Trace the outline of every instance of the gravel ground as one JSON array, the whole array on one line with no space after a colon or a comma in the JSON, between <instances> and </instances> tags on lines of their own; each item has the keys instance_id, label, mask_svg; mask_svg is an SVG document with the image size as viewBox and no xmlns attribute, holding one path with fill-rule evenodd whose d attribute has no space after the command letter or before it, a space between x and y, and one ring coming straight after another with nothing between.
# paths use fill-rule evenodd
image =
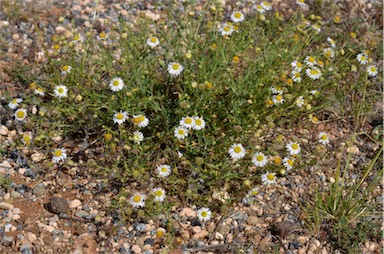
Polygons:
<instances>
[{"instance_id":1,"label":"gravel ground","mask_svg":"<svg viewBox=\"0 0 384 254\"><path fill-rule=\"evenodd\" d=\"M119 210L108 210L114 195L102 181L87 174L80 168L74 168L65 173L59 171L43 172L38 165L46 159L43 154L31 149L16 150L11 145L13 140L21 133L12 128L12 123L2 121L0 125L0 142L7 151L0 159L0 175L10 179L0 187L0 253L7 253L126 253L238 253L238 247L242 245L250 253L263 253L272 246L276 246L275 250L281 253L331 253L330 243L323 239L313 238L305 228L299 217L299 209L300 197L316 183L329 184L334 180L322 165L294 172L288 182L283 176L275 187L262 187L254 203L247 199L233 207L228 207L222 215L216 214L208 223L203 225L197 220L196 207L174 207L169 215L161 214L150 220L132 220L122 223ZM109 22L115 22L120 18L133 25L137 17L143 15L156 20L164 14L163 10L171 3L159 0L147 2L133 1L102 0L97 4L91 0L67 1L52 0L46 1L20 0L18 7L11 13L0 12L0 46L3 53L0 59L0 96L7 94L17 96L24 87L13 80L4 70L18 61L31 67L44 61L44 50L36 42L41 35L48 46L53 34L60 34L69 38L73 37L71 26L84 33L92 28L92 19L96 17L93 29L104 30ZM369 14L373 7L375 1L358 1L351 3L342 0L351 15L362 15ZM159 231L166 232L170 224L175 232L173 245L180 246L172 251L168 244ZM382 249L379 243L367 242L365 246L365 253L381 253ZM275 7L290 13L290 1L273 1ZM318 125L319 131L326 130L344 129L331 122L326 125ZM361 142L352 153L359 157L363 155L360 150L369 149L366 143ZM340 137L349 134L349 130L333 134ZM7 1L0 1L0 9L4 10ZM300 130L304 134L308 134L313 130ZM222 198L218 194L217 199L220 203ZM63 21L59 22L59 17L64 17Z\"/></svg>"}]
</instances>

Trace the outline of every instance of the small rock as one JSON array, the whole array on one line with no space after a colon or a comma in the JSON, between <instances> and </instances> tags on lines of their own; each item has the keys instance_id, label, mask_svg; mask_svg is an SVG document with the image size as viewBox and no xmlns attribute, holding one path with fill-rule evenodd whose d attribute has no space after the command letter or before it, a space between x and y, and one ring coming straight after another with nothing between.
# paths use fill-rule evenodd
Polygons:
<instances>
[{"instance_id":1,"label":"small rock","mask_svg":"<svg viewBox=\"0 0 384 254\"><path fill-rule=\"evenodd\" d=\"M224 240L224 236L218 232L216 232L215 235L215 239L220 241Z\"/></svg>"},{"instance_id":2,"label":"small rock","mask_svg":"<svg viewBox=\"0 0 384 254\"><path fill-rule=\"evenodd\" d=\"M26 238L31 244L36 241L37 237L34 233L30 232L26 232Z\"/></svg>"},{"instance_id":3,"label":"small rock","mask_svg":"<svg viewBox=\"0 0 384 254\"><path fill-rule=\"evenodd\" d=\"M2 238L2 242L4 243L2 243L5 247L9 247L11 246L14 239L14 237L10 236L6 236L5 234Z\"/></svg>"},{"instance_id":4,"label":"small rock","mask_svg":"<svg viewBox=\"0 0 384 254\"><path fill-rule=\"evenodd\" d=\"M233 234L231 233L227 235L226 239L226 243L232 243L233 241Z\"/></svg>"},{"instance_id":5,"label":"small rock","mask_svg":"<svg viewBox=\"0 0 384 254\"><path fill-rule=\"evenodd\" d=\"M57 26L55 30L56 30L56 32L60 34L61 33L65 32L66 29L62 26Z\"/></svg>"},{"instance_id":6,"label":"small rock","mask_svg":"<svg viewBox=\"0 0 384 254\"><path fill-rule=\"evenodd\" d=\"M195 234L200 233L202 229L201 228L200 226L196 226L192 227L192 232Z\"/></svg>"},{"instance_id":7,"label":"small rock","mask_svg":"<svg viewBox=\"0 0 384 254\"><path fill-rule=\"evenodd\" d=\"M33 189L32 192L35 196L39 197L45 194L46 190L45 185L42 183L37 184Z\"/></svg>"},{"instance_id":8,"label":"small rock","mask_svg":"<svg viewBox=\"0 0 384 254\"><path fill-rule=\"evenodd\" d=\"M141 253L142 251L140 247L141 246L135 245L134 244L131 248L131 249L133 252L134 253Z\"/></svg>"},{"instance_id":9,"label":"small rock","mask_svg":"<svg viewBox=\"0 0 384 254\"><path fill-rule=\"evenodd\" d=\"M313 252L318 248L315 243L311 243L308 248L308 250Z\"/></svg>"},{"instance_id":10,"label":"small rock","mask_svg":"<svg viewBox=\"0 0 384 254\"><path fill-rule=\"evenodd\" d=\"M318 239L314 239L313 242L317 247L320 247L321 245L320 241Z\"/></svg>"},{"instance_id":11,"label":"small rock","mask_svg":"<svg viewBox=\"0 0 384 254\"><path fill-rule=\"evenodd\" d=\"M25 168L19 168L18 173L22 175L25 175L23 174L27 171L26 170Z\"/></svg>"},{"instance_id":12,"label":"small rock","mask_svg":"<svg viewBox=\"0 0 384 254\"><path fill-rule=\"evenodd\" d=\"M77 199L70 201L69 204L68 203L70 209L74 209L81 205L81 201Z\"/></svg>"},{"instance_id":13,"label":"small rock","mask_svg":"<svg viewBox=\"0 0 384 254\"><path fill-rule=\"evenodd\" d=\"M3 161L0 165L0 174L2 175L9 174L13 174L15 171L14 172L13 168L9 162L5 160L6 161Z\"/></svg>"},{"instance_id":14,"label":"small rock","mask_svg":"<svg viewBox=\"0 0 384 254\"><path fill-rule=\"evenodd\" d=\"M6 210L10 210L14 209L14 206L11 204L5 202L1 202L0 205L0 209Z\"/></svg>"},{"instance_id":15,"label":"small rock","mask_svg":"<svg viewBox=\"0 0 384 254\"><path fill-rule=\"evenodd\" d=\"M247 223L251 225L255 226L259 224L260 224L260 220L259 219L257 216L249 216L247 220Z\"/></svg>"},{"instance_id":16,"label":"small rock","mask_svg":"<svg viewBox=\"0 0 384 254\"><path fill-rule=\"evenodd\" d=\"M299 241L296 240L294 241L289 242L288 247L290 250L298 249L300 248L300 244Z\"/></svg>"},{"instance_id":17,"label":"small rock","mask_svg":"<svg viewBox=\"0 0 384 254\"><path fill-rule=\"evenodd\" d=\"M288 221L283 221L281 222L276 223L272 226L271 231L272 235L278 236L282 238L282 239L286 237L294 232L298 231L300 228L300 226L292 222Z\"/></svg>"},{"instance_id":18,"label":"small rock","mask_svg":"<svg viewBox=\"0 0 384 254\"><path fill-rule=\"evenodd\" d=\"M305 236L299 236L297 239L298 242L303 245L304 244L308 242L309 241L309 237Z\"/></svg>"},{"instance_id":19,"label":"small rock","mask_svg":"<svg viewBox=\"0 0 384 254\"><path fill-rule=\"evenodd\" d=\"M21 212L20 208L13 208L12 211L13 214L20 214Z\"/></svg>"},{"instance_id":20,"label":"small rock","mask_svg":"<svg viewBox=\"0 0 384 254\"><path fill-rule=\"evenodd\" d=\"M198 233L193 235L193 238L196 239L205 239L209 234L210 233L206 230L202 230Z\"/></svg>"},{"instance_id":21,"label":"small rock","mask_svg":"<svg viewBox=\"0 0 384 254\"><path fill-rule=\"evenodd\" d=\"M44 159L44 154L37 152L33 153L31 156L31 160L34 162L39 162Z\"/></svg>"},{"instance_id":22,"label":"small rock","mask_svg":"<svg viewBox=\"0 0 384 254\"><path fill-rule=\"evenodd\" d=\"M49 200L51 201L46 205L46 208L49 212L57 214L64 213L66 213L69 209L69 208L67 200L64 199L59 197L53 197Z\"/></svg>"},{"instance_id":23,"label":"small rock","mask_svg":"<svg viewBox=\"0 0 384 254\"><path fill-rule=\"evenodd\" d=\"M356 155L360 154L360 152L359 148L355 145L351 147L349 147L347 148L347 152L352 154Z\"/></svg>"},{"instance_id":24,"label":"small rock","mask_svg":"<svg viewBox=\"0 0 384 254\"><path fill-rule=\"evenodd\" d=\"M12 217L12 220L16 220L20 219L20 215L16 214L15 213Z\"/></svg>"},{"instance_id":25,"label":"small rock","mask_svg":"<svg viewBox=\"0 0 384 254\"><path fill-rule=\"evenodd\" d=\"M75 251L71 253L88 254L92 254L97 253L97 243L94 239L94 237L90 234L82 234L75 240L74 245Z\"/></svg>"},{"instance_id":26,"label":"small rock","mask_svg":"<svg viewBox=\"0 0 384 254\"><path fill-rule=\"evenodd\" d=\"M192 217L196 217L197 215L196 211L190 208L183 208L180 213L180 216Z\"/></svg>"},{"instance_id":27,"label":"small rock","mask_svg":"<svg viewBox=\"0 0 384 254\"><path fill-rule=\"evenodd\" d=\"M0 127L0 135L5 136L9 135L8 134L8 128L6 126L2 125Z\"/></svg>"},{"instance_id":28,"label":"small rock","mask_svg":"<svg viewBox=\"0 0 384 254\"><path fill-rule=\"evenodd\" d=\"M6 200L10 199L11 196L9 192L7 193L3 196L3 199Z\"/></svg>"},{"instance_id":29,"label":"small rock","mask_svg":"<svg viewBox=\"0 0 384 254\"><path fill-rule=\"evenodd\" d=\"M17 199L21 197L22 195L20 193L16 191L12 191L11 193L11 197L15 199Z\"/></svg>"}]
</instances>

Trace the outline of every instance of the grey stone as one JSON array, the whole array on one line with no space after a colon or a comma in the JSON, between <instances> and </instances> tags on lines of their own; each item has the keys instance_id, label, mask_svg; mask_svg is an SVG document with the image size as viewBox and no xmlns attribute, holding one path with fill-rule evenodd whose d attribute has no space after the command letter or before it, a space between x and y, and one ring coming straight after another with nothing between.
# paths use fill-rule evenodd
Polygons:
<instances>
[{"instance_id":1,"label":"grey stone","mask_svg":"<svg viewBox=\"0 0 384 254\"><path fill-rule=\"evenodd\" d=\"M43 183L40 183L38 184L33 188L32 193L38 197L44 195L46 191L46 189Z\"/></svg>"},{"instance_id":2,"label":"grey stone","mask_svg":"<svg viewBox=\"0 0 384 254\"><path fill-rule=\"evenodd\" d=\"M50 201L46 206L46 208L49 212L57 214L64 213L66 213L69 209L68 203L66 199L58 197L51 197Z\"/></svg>"}]
</instances>

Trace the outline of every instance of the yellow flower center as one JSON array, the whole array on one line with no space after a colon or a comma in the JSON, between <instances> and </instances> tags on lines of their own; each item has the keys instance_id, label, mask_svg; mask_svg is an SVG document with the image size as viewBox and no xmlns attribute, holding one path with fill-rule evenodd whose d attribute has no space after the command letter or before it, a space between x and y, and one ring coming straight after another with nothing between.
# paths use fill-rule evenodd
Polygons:
<instances>
[{"instance_id":1,"label":"yellow flower center","mask_svg":"<svg viewBox=\"0 0 384 254\"><path fill-rule=\"evenodd\" d=\"M260 162L264 160L264 156L262 155L258 155L257 157L256 155L256 160Z\"/></svg>"},{"instance_id":2,"label":"yellow flower center","mask_svg":"<svg viewBox=\"0 0 384 254\"><path fill-rule=\"evenodd\" d=\"M308 63L309 62L313 63L315 60L315 58L313 57L309 57L308 59Z\"/></svg>"},{"instance_id":3,"label":"yellow flower center","mask_svg":"<svg viewBox=\"0 0 384 254\"><path fill-rule=\"evenodd\" d=\"M12 102L12 104L17 104L18 103L17 99L13 99Z\"/></svg>"},{"instance_id":4,"label":"yellow flower center","mask_svg":"<svg viewBox=\"0 0 384 254\"><path fill-rule=\"evenodd\" d=\"M288 165L293 166L294 164L293 160L290 159L287 161Z\"/></svg>"},{"instance_id":5,"label":"yellow flower center","mask_svg":"<svg viewBox=\"0 0 384 254\"><path fill-rule=\"evenodd\" d=\"M162 190L156 190L155 192L155 196L160 197L164 194L163 193Z\"/></svg>"},{"instance_id":6,"label":"yellow flower center","mask_svg":"<svg viewBox=\"0 0 384 254\"><path fill-rule=\"evenodd\" d=\"M80 40L80 36L78 35L77 34L74 38L74 41L76 41Z\"/></svg>"},{"instance_id":7,"label":"yellow flower center","mask_svg":"<svg viewBox=\"0 0 384 254\"><path fill-rule=\"evenodd\" d=\"M157 42L157 38L156 37L152 37L150 40L150 42L155 43Z\"/></svg>"},{"instance_id":8,"label":"yellow flower center","mask_svg":"<svg viewBox=\"0 0 384 254\"><path fill-rule=\"evenodd\" d=\"M16 114L18 118L23 118L25 115L26 114L22 111L18 111L17 114Z\"/></svg>"},{"instance_id":9,"label":"yellow flower center","mask_svg":"<svg viewBox=\"0 0 384 254\"><path fill-rule=\"evenodd\" d=\"M119 86L120 83L119 80L114 80L113 82L113 86Z\"/></svg>"},{"instance_id":10,"label":"yellow flower center","mask_svg":"<svg viewBox=\"0 0 384 254\"><path fill-rule=\"evenodd\" d=\"M25 141L28 145L30 143L31 139L31 137L29 136L25 136L23 137L24 143Z\"/></svg>"},{"instance_id":11,"label":"yellow flower center","mask_svg":"<svg viewBox=\"0 0 384 254\"><path fill-rule=\"evenodd\" d=\"M234 14L235 18L239 19L240 18L242 17L242 14L238 12Z\"/></svg>"},{"instance_id":12,"label":"yellow flower center","mask_svg":"<svg viewBox=\"0 0 384 254\"><path fill-rule=\"evenodd\" d=\"M304 3L306 1L304 0L297 0L301 3Z\"/></svg>"},{"instance_id":13,"label":"yellow flower center","mask_svg":"<svg viewBox=\"0 0 384 254\"><path fill-rule=\"evenodd\" d=\"M279 165L281 162L281 158L280 157L276 157L274 160L274 163Z\"/></svg>"},{"instance_id":14,"label":"yellow flower center","mask_svg":"<svg viewBox=\"0 0 384 254\"><path fill-rule=\"evenodd\" d=\"M55 150L54 152L54 156L59 157L62 155L62 151L60 150Z\"/></svg>"},{"instance_id":15,"label":"yellow flower center","mask_svg":"<svg viewBox=\"0 0 384 254\"><path fill-rule=\"evenodd\" d=\"M63 66L62 69L64 71L68 71L69 70L69 66Z\"/></svg>"},{"instance_id":16,"label":"yellow flower center","mask_svg":"<svg viewBox=\"0 0 384 254\"><path fill-rule=\"evenodd\" d=\"M327 140L328 137L326 135L322 135L321 138L323 140Z\"/></svg>"},{"instance_id":17,"label":"yellow flower center","mask_svg":"<svg viewBox=\"0 0 384 254\"><path fill-rule=\"evenodd\" d=\"M296 63L298 64L296 64L298 68L301 68L302 67L302 63L298 62Z\"/></svg>"},{"instance_id":18,"label":"yellow flower center","mask_svg":"<svg viewBox=\"0 0 384 254\"><path fill-rule=\"evenodd\" d=\"M258 195L260 193L256 190L254 190L254 192L253 190L251 194L254 195Z\"/></svg>"},{"instance_id":19,"label":"yellow flower center","mask_svg":"<svg viewBox=\"0 0 384 254\"><path fill-rule=\"evenodd\" d=\"M261 2L263 3L265 7L269 7L271 5L267 2Z\"/></svg>"},{"instance_id":20,"label":"yellow flower center","mask_svg":"<svg viewBox=\"0 0 384 254\"><path fill-rule=\"evenodd\" d=\"M207 217L208 214L207 211L203 211L202 210L201 215L203 218Z\"/></svg>"},{"instance_id":21,"label":"yellow flower center","mask_svg":"<svg viewBox=\"0 0 384 254\"><path fill-rule=\"evenodd\" d=\"M365 56L361 56L361 61L365 61L366 60Z\"/></svg>"},{"instance_id":22,"label":"yellow flower center","mask_svg":"<svg viewBox=\"0 0 384 254\"><path fill-rule=\"evenodd\" d=\"M106 38L106 33L103 32L99 34L99 37L103 39Z\"/></svg>"},{"instance_id":23,"label":"yellow flower center","mask_svg":"<svg viewBox=\"0 0 384 254\"><path fill-rule=\"evenodd\" d=\"M277 95L276 98L277 101L281 101L283 99L282 95Z\"/></svg>"},{"instance_id":24,"label":"yellow flower center","mask_svg":"<svg viewBox=\"0 0 384 254\"><path fill-rule=\"evenodd\" d=\"M264 8L260 5L258 5L256 7L258 10L262 10Z\"/></svg>"},{"instance_id":25,"label":"yellow flower center","mask_svg":"<svg viewBox=\"0 0 384 254\"><path fill-rule=\"evenodd\" d=\"M54 46L54 50L56 50L56 51L60 49L60 45L59 44L55 44Z\"/></svg>"},{"instance_id":26,"label":"yellow flower center","mask_svg":"<svg viewBox=\"0 0 384 254\"><path fill-rule=\"evenodd\" d=\"M191 124L192 122L192 118L186 118L185 121L186 124Z\"/></svg>"},{"instance_id":27,"label":"yellow flower center","mask_svg":"<svg viewBox=\"0 0 384 254\"><path fill-rule=\"evenodd\" d=\"M331 50L327 50L326 53L326 54L329 58L330 56L331 58L332 52Z\"/></svg>"},{"instance_id":28,"label":"yellow flower center","mask_svg":"<svg viewBox=\"0 0 384 254\"><path fill-rule=\"evenodd\" d=\"M315 69L311 69L310 72L312 75L316 75L319 74L319 71Z\"/></svg>"},{"instance_id":29,"label":"yellow flower center","mask_svg":"<svg viewBox=\"0 0 384 254\"><path fill-rule=\"evenodd\" d=\"M179 69L180 65L176 63L172 65L172 69L176 71L177 70Z\"/></svg>"},{"instance_id":30,"label":"yellow flower center","mask_svg":"<svg viewBox=\"0 0 384 254\"><path fill-rule=\"evenodd\" d=\"M372 72L376 72L376 67L371 67L370 70Z\"/></svg>"},{"instance_id":31,"label":"yellow flower center","mask_svg":"<svg viewBox=\"0 0 384 254\"><path fill-rule=\"evenodd\" d=\"M274 174L270 173L267 175L267 179L270 181L273 181L275 178Z\"/></svg>"},{"instance_id":32,"label":"yellow flower center","mask_svg":"<svg viewBox=\"0 0 384 254\"><path fill-rule=\"evenodd\" d=\"M228 26L226 26L222 29L226 32L230 32L231 28Z\"/></svg>"},{"instance_id":33,"label":"yellow flower center","mask_svg":"<svg viewBox=\"0 0 384 254\"><path fill-rule=\"evenodd\" d=\"M163 230L157 230L156 232L156 236L160 238L164 237L164 233Z\"/></svg>"},{"instance_id":34,"label":"yellow flower center","mask_svg":"<svg viewBox=\"0 0 384 254\"><path fill-rule=\"evenodd\" d=\"M59 88L58 91L59 95L60 94L64 93L64 88Z\"/></svg>"},{"instance_id":35,"label":"yellow flower center","mask_svg":"<svg viewBox=\"0 0 384 254\"><path fill-rule=\"evenodd\" d=\"M118 120L122 120L124 118L124 114L120 113L118 113L116 117Z\"/></svg>"},{"instance_id":36,"label":"yellow flower center","mask_svg":"<svg viewBox=\"0 0 384 254\"><path fill-rule=\"evenodd\" d=\"M135 197L134 195L133 201L137 203L141 201L141 196L140 195L136 195Z\"/></svg>"},{"instance_id":37,"label":"yellow flower center","mask_svg":"<svg viewBox=\"0 0 384 254\"><path fill-rule=\"evenodd\" d=\"M179 129L178 132L179 135L184 135L185 133L186 132L182 129Z\"/></svg>"},{"instance_id":38,"label":"yellow flower center","mask_svg":"<svg viewBox=\"0 0 384 254\"><path fill-rule=\"evenodd\" d=\"M161 170L161 172L165 173L166 171L167 173L167 168L166 167L162 167Z\"/></svg>"},{"instance_id":39,"label":"yellow flower center","mask_svg":"<svg viewBox=\"0 0 384 254\"><path fill-rule=\"evenodd\" d=\"M104 138L108 140L112 139L112 134L110 133L105 133L104 137L106 137Z\"/></svg>"},{"instance_id":40,"label":"yellow flower center","mask_svg":"<svg viewBox=\"0 0 384 254\"><path fill-rule=\"evenodd\" d=\"M234 56L233 59L234 62L237 63L239 62L239 57L238 56Z\"/></svg>"},{"instance_id":41,"label":"yellow flower center","mask_svg":"<svg viewBox=\"0 0 384 254\"><path fill-rule=\"evenodd\" d=\"M294 74L295 78L300 78L300 73L297 72Z\"/></svg>"},{"instance_id":42,"label":"yellow flower center","mask_svg":"<svg viewBox=\"0 0 384 254\"><path fill-rule=\"evenodd\" d=\"M233 149L235 153L239 153L242 152L242 148L239 146L237 146Z\"/></svg>"},{"instance_id":43,"label":"yellow flower center","mask_svg":"<svg viewBox=\"0 0 384 254\"><path fill-rule=\"evenodd\" d=\"M135 124L138 124L144 121L145 119L145 117L143 116L138 116L134 118L133 121Z\"/></svg>"},{"instance_id":44,"label":"yellow flower center","mask_svg":"<svg viewBox=\"0 0 384 254\"><path fill-rule=\"evenodd\" d=\"M202 125L202 120L200 119L196 119L195 122L196 125L198 126Z\"/></svg>"},{"instance_id":45,"label":"yellow flower center","mask_svg":"<svg viewBox=\"0 0 384 254\"><path fill-rule=\"evenodd\" d=\"M294 142L291 146L292 149L297 150L299 147L299 145L295 143Z\"/></svg>"}]
</instances>

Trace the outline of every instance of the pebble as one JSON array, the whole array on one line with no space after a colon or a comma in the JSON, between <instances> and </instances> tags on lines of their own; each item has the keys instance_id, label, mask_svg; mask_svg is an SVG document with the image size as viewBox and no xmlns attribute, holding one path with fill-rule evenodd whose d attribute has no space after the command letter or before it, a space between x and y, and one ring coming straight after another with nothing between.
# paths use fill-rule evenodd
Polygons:
<instances>
[{"instance_id":1,"label":"pebble","mask_svg":"<svg viewBox=\"0 0 384 254\"><path fill-rule=\"evenodd\" d=\"M3 161L0 165L0 174L3 175L8 174L12 174L16 171L14 171L12 166L9 162L5 160L6 161Z\"/></svg>"},{"instance_id":2,"label":"pebble","mask_svg":"<svg viewBox=\"0 0 384 254\"><path fill-rule=\"evenodd\" d=\"M198 233L194 234L193 237L195 239L205 239L209 234L209 232L208 231L204 229L205 230L202 230Z\"/></svg>"},{"instance_id":3,"label":"pebble","mask_svg":"<svg viewBox=\"0 0 384 254\"><path fill-rule=\"evenodd\" d=\"M11 196L9 192L7 193L3 196L3 199L6 200L10 199ZM0 206L0 208L1 208L1 207Z\"/></svg>"},{"instance_id":4,"label":"pebble","mask_svg":"<svg viewBox=\"0 0 384 254\"><path fill-rule=\"evenodd\" d=\"M190 208L183 208L180 212L180 216L192 217L196 217L197 215L196 211Z\"/></svg>"},{"instance_id":5,"label":"pebble","mask_svg":"<svg viewBox=\"0 0 384 254\"><path fill-rule=\"evenodd\" d=\"M133 252L134 253L141 253L142 251L142 250L139 245L133 245L131 248L131 249Z\"/></svg>"},{"instance_id":6,"label":"pebble","mask_svg":"<svg viewBox=\"0 0 384 254\"><path fill-rule=\"evenodd\" d=\"M251 225L255 226L259 224L260 224L260 219L256 216L249 216L247 220L247 223Z\"/></svg>"},{"instance_id":7,"label":"pebble","mask_svg":"<svg viewBox=\"0 0 384 254\"><path fill-rule=\"evenodd\" d=\"M26 238L31 244L35 242L37 238L37 237L34 233L30 232L26 232Z\"/></svg>"},{"instance_id":8,"label":"pebble","mask_svg":"<svg viewBox=\"0 0 384 254\"><path fill-rule=\"evenodd\" d=\"M25 173L27 169L23 168L19 168L18 173L22 175L24 175L24 173Z\"/></svg>"},{"instance_id":9,"label":"pebble","mask_svg":"<svg viewBox=\"0 0 384 254\"><path fill-rule=\"evenodd\" d=\"M3 245L6 247L10 247L11 246L14 239L14 237L10 236L6 236L5 234L2 238Z\"/></svg>"},{"instance_id":10,"label":"pebble","mask_svg":"<svg viewBox=\"0 0 384 254\"><path fill-rule=\"evenodd\" d=\"M74 209L81 205L81 201L77 199L73 200L68 203L70 209Z\"/></svg>"},{"instance_id":11,"label":"pebble","mask_svg":"<svg viewBox=\"0 0 384 254\"><path fill-rule=\"evenodd\" d=\"M35 196L39 197L45 194L46 190L45 185L42 183L37 184L33 189L32 192Z\"/></svg>"},{"instance_id":12,"label":"pebble","mask_svg":"<svg viewBox=\"0 0 384 254\"><path fill-rule=\"evenodd\" d=\"M14 209L14 206L11 204L4 202L0 202L0 209L6 210L10 210Z\"/></svg>"},{"instance_id":13,"label":"pebble","mask_svg":"<svg viewBox=\"0 0 384 254\"><path fill-rule=\"evenodd\" d=\"M12 217L12 220L16 220L20 219L20 215L16 214L15 213Z\"/></svg>"},{"instance_id":14,"label":"pebble","mask_svg":"<svg viewBox=\"0 0 384 254\"><path fill-rule=\"evenodd\" d=\"M34 162L39 162L44 159L44 154L37 152L33 153L31 156L31 160Z\"/></svg>"},{"instance_id":15,"label":"pebble","mask_svg":"<svg viewBox=\"0 0 384 254\"><path fill-rule=\"evenodd\" d=\"M220 241L224 240L224 236L218 232L216 232L215 235L215 239Z\"/></svg>"},{"instance_id":16,"label":"pebble","mask_svg":"<svg viewBox=\"0 0 384 254\"><path fill-rule=\"evenodd\" d=\"M11 197L15 199L17 199L23 196L18 192L16 191L12 191L11 193Z\"/></svg>"},{"instance_id":17,"label":"pebble","mask_svg":"<svg viewBox=\"0 0 384 254\"><path fill-rule=\"evenodd\" d=\"M47 208L49 212L57 214L64 213L66 213L68 210L69 209L67 200L64 199L59 197L52 197L47 205Z\"/></svg>"},{"instance_id":18,"label":"pebble","mask_svg":"<svg viewBox=\"0 0 384 254\"><path fill-rule=\"evenodd\" d=\"M6 126L2 125L0 127L0 135L7 136L8 134L8 128Z\"/></svg>"},{"instance_id":19,"label":"pebble","mask_svg":"<svg viewBox=\"0 0 384 254\"><path fill-rule=\"evenodd\" d=\"M313 252L318 248L316 244L315 243L311 243L308 248L308 250Z\"/></svg>"}]
</instances>

